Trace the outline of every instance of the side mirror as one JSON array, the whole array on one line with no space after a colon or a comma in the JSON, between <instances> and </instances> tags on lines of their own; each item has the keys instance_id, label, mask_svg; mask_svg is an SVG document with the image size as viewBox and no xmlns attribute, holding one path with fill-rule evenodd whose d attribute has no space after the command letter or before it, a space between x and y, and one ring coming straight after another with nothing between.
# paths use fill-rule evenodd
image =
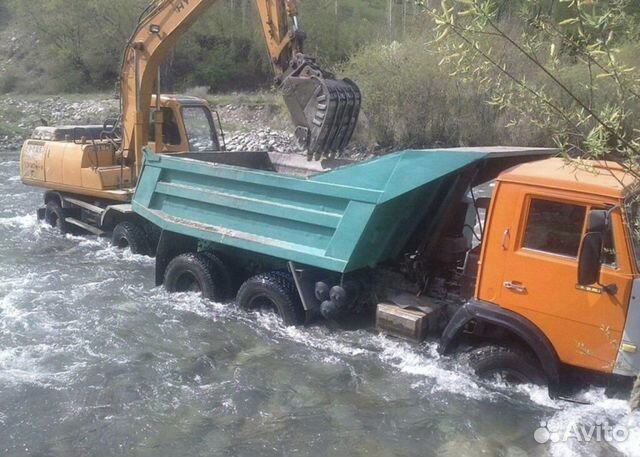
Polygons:
<instances>
[{"instance_id":1,"label":"side mirror","mask_svg":"<svg viewBox=\"0 0 640 457\"><path fill-rule=\"evenodd\" d=\"M588 233L595 232L602 234L605 232L608 226L609 212L606 210L591 210L589 214L587 231Z\"/></svg>"},{"instance_id":2,"label":"side mirror","mask_svg":"<svg viewBox=\"0 0 640 457\"><path fill-rule=\"evenodd\" d=\"M603 245L603 236L602 232L593 232L589 231L583 238L579 253L578 264L578 284L582 286L587 286L599 283L601 264L601 256ZM591 217L589 223L591 226Z\"/></svg>"}]
</instances>

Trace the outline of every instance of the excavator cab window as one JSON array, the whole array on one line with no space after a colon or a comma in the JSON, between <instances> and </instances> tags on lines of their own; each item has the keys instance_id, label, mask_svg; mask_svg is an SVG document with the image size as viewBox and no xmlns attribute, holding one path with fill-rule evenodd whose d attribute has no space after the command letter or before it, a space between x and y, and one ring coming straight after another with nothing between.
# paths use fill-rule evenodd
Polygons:
<instances>
[{"instance_id":1,"label":"excavator cab window","mask_svg":"<svg viewBox=\"0 0 640 457\"><path fill-rule=\"evenodd\" d=\"M212 116L210 110L203 106L184 106L182 109L182 115L189 146L190 152L212 151L216 151L220 150L214 125Z\"/></svg>"},{"instance_id":2,"label":"excavator cab window","mask_svg":"<svg viewBox=\"0 0 640 457\"><path fill-rule=\"evenodd\" d=\"M163 143L172 146L179 146L181 142L179 126L173 111L171 108L161 108L163 115L163 124L162 128L163 138ZM155 142L155 125L153 117L153 110L152 108L149 130L149 142Z\"/></svg>"}]
</instances>

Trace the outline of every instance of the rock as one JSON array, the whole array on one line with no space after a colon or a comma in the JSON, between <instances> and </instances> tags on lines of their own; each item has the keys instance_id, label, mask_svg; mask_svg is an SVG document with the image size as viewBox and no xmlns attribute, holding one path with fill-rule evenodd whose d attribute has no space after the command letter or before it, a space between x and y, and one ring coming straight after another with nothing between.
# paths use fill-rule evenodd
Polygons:
<instances>
[{"instance_id":1,"label":"rock","mask_svg":"<svg viewBox=\"0 0 640 457\"><path fill-rule=\"evenodd\" d=\"M0 97L0 125L7 125L13 132L5 138L0 137L0 149L7 149L14 150L20 148L24 139L28 137L34 128L43 124L43 119L50 125L58 125L79 123L96 124L102 124L105 118L113 116L118 110L118 101L108 98L87 100L80 102L70 102L61 97L50 97L37 100L27 100L21 99L16 96Z\"/></svg>"},{"instance_id":2,"label":"rock","mask_svg":"<svg viewBox=\"0 0 640 457\"><path fill-rule=\"evenodd\" d=\"M15 96L1 96L0 101L0 127L4 124L12 128L13 132L0 136L0 149L19 150L24 139L28 137L35 127L42 125L44 120L50 126L69 124L102 124L107 117L116 117L119 107L118 100L105 97L80 101L71 101L64 97L57 96L26 100ZM229 105L217 106L223 127L227 124L236 127L225 131L226 144L229 151L262 151L303 154L304 150L300 147L291 130L287 116L278 115L278 106L266 108L260 105ZM351 158L362 159L371 157L372 153L369 147L351 146L344 155Z\"/></svg>"}]
</instances>

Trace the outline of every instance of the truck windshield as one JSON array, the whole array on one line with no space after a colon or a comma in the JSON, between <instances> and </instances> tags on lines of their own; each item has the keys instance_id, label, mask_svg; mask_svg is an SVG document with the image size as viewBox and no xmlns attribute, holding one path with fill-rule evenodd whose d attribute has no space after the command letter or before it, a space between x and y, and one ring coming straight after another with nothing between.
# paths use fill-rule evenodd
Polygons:
<instances>
[{"instance_id":1,"label":"truck windshield","mask_svg":"<svg viewBox=\"0 0 640 457\"><path fill-rule=\"evenodd\" d=\"M220 150L217 140L211 113L205 106L186 106L182 108L182 114L186 132L188 139L190 151L194 152Z\"/></svg>"},{"instance_id":2,"label":"truck windshield","mask_svg":"<svg viewBox=\"0 0 640 457\"><path fill-rule=\"evenodd\" d=\"M640 192L628 198L625 202L625 210L627 222L629 225L629 230L633 245L636 263L640 269Z\"/></svg>"}]
</instances>

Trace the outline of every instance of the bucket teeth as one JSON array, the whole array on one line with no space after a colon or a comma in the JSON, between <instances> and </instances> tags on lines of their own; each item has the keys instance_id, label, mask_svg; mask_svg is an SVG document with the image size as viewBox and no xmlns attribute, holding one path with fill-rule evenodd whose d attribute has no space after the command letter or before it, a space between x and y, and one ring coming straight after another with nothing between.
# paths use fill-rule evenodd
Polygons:
<instances>
[{"instance_id":1,"label":"bucket teeth","mask_svg":"<svg viewBox=\"0 0 640 457\"><path fill-rule=\"evenodd\" d=\"M299 138L308 152L308 157L316 159L333 157L344 149L350 141L356 127L361 105L361 94L359 89L353 81L347 79L341 80L316 76L311 77L291 77L283 84L285 100L298 131L307 131L306 138Z\"/></svg>"}]
</instances>

